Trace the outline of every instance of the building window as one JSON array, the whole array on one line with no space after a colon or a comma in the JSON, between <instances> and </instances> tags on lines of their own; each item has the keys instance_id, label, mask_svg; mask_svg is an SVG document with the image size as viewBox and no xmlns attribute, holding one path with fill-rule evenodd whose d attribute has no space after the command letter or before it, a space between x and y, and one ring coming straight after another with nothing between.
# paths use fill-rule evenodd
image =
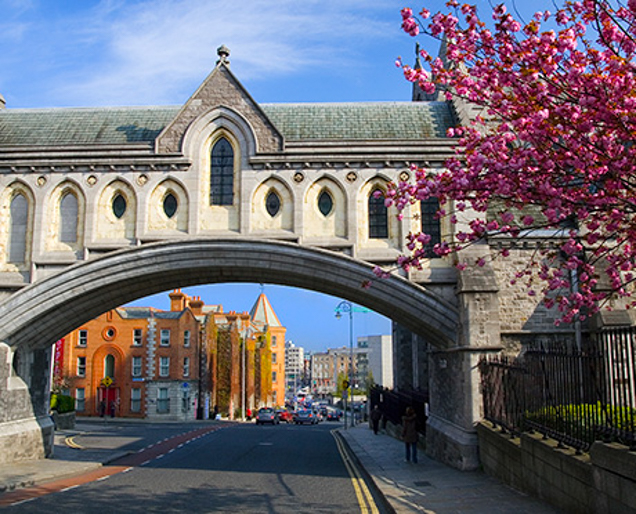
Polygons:
<instances>
[{"instance_id":1,"label":"building window","mask_svg":"<svg viewBox=\"0 0 636 514\"><path fill-rule=\"evenodd\" d=\"M160 345L163 346L169 346L170 344L170 330L168 329L162 329L160 332Z\"/></svg>"},{"instance_id":2,"label":"building window","mask_svg":"<svg viewBox=\"0 0 636 514\"><path fill-rule=\"evenodd\" d=\"M234 152L232 146L226 138L222 137L214 145L211 152L211 163L210 178L211 182L210 205L233 205L234 173Z\"/></svg>"},{"instance_id":3,"label":"building window","mask_svg":"<svg viewBox=\"0 0 636 514\"><path fill-rule=\"evenodd\" d=\"M157 395L157 413L168 413L170 409L169 408L168 388L159 388Z\"/></svg>"},{"instance_id":4,"label":"building window","mask_svg":"<svg viewBox=\"0 0 636 514\"><path fill-rule=\"evenodd\" d=\"M333 200L331 194L327 190L323 190L320 194L318 198L318 207L323 216L328 216L332 212L333 208Z\"/></svg>"},{"instance_id":5,"label":"building window","mask_svg":"<svg viewBox=\"0 0 636 514\"><path fill-rule=\"evenodd\" d=\"M113 355L110 354L105 357L104 366L104 377L110 377L111 379L114 378L115 363L115 359Z\"/></svg>"},{"instance_id":6,"label":"building window","mask_svg":"<svg viewBox=\"0 0 636 514\"><path fill-rule=\"evenodd\" d=\"M184 347L188 347L190 346L191 338L191 334L190 330L185 330L184 333Z\"/></svg>"},{"instance_id":7,"label":"building window","mask_svg":"<svg viewBox=\"0 0 636 514\"><path fill-rule=\"evenodd\" d=\"M160 363L159 376L164 377L168 377L169 375L170 359L169 357L160 357Z\"/></svg>"},{"instance_id":8,"label":"building window","mask_svg":"<svg viewBox=\"0 0 636 514\"><path fill-rule=\"evenodd\" d=\"M429 244L425 248L425 256L429 258L435 258L439 256L433 252L434 245L441 243L441 229L439 219L437 219L436 215L439 209L439 202L437 198L430 198L420 202L421 214L421 231L431 237Z\"/></svg>"},{"instance_id":9,"label":"building window","mask_svg":"<svg viewBox=\"0 0 636 514\"><path fill-rule=\"evenodd\" d=\"M60 217L59 234L60 241L64 243L76 243L77 239L78 201L74 194L68 192L61 198L59 210Z\"/></svg>"},{"instance_id":10,"label":"building window","mask_svg":"<svg viewBox=\"0 0 636 514\"><path fill-rule=\"evenodd\" d=\"M274 217L279 211L281 206L281 202L279 196L275 191L271 191L268 195L266 199L266 210L271 217Z\"/></svg>"},{"instance_id":11,"label":"building window","mask_svg":"<svg viewBox=\"0 0 636 514\"><path fill-rule=\"evenodd\" d=\"M142 329L134 329L133 332L133 345L136 346L141 346L143 342L143 333Z\"/></svg>"},{"instance_id":12,"label":"building window","mask_svg":"<svg viewBox=\"0 0 636 514\"><path fill-rule=\"evenodd\" d=\"M172 193L168 193L165 197L163 203L163 209L165 214L168 218L172 218L175 214L177 212L178 204L176 197Z\"/></svg>"},{"instance_id":13,"label":"building window","mask_svg":"<svg viewBox=\"0 0 636 514\"><path fill-rule=\"evenodd\" d=\"M274 371L272 373L272 382L275 383L277 382L277 373L278 372Z\"/></svg>"},{"instance_id":14,"label":"building window","mask_svg":"<svg viewBox=\"0 0 636 514\"><path fill-rule=\"evenodd\" d=\"M21 263L25 262L26 250L27 226L28 222L28 201L22 194L18 194L11 200L10 207L10 228L8 250L8 262L13 263Z\"/></svg>"},{"instance_id":15,"label":"building window","mask_svg":"<svg viewBox=\"0 0 636 514\"><path fill-rule=\"evenodd\" d=\"M112 211L116 218L121 219L124 215L126 211L127 205L125 198L122 194L118 193L113 199L112 204Z\"/></svg>"},{"instance_id":16,"label":"building window","mask_svg":"<svg viewBox=\"0 0 636 514\"><path fill-rule=\"evenodd\" d=\"M142 375L142 357L138 356L134 356L133 358L132 356L132 376L135 377L141 377Z\"/></svg>"},{"instance_id":17,"label":"building window","mask_svg":"<svg viewBox=\"0 0 636 514\"><path fill-rule=\"evenodd\" d=\"M130 408L131 412L140 412L141 410L141 389L139 388L132 388L131 391L131 406Z\"/></svg>"},{"instance_id":18,"label":"building window","mask_svg":"<svg viewBox=\"0 0 636 514\"><path fill-rule=\"evenodd\" d=\"M85 411L85 388L77 388L76 391L75 406L76 404L76 411L81 412Z\"/></svg>"},{"instance_id":19,"label":"building window","mask_svg":"<svg viewBox=\"0 0 636 514\"><path fill-rule=\"evenodd\" d=\"M184 359L183 366L183 375L184 377L188 377L190 374L190 359L189 357L185 357Z\"/></svg>"},{"instance_id":20,"label":"building window","mask_svg":"<svg viewBox=\"0 0 636 514\"><path fill-rule=\"evenodd\" d=\"M78 345L83 347L87 345L88 339L88 331L86 330L79 330L78 335Z\"/></svg>"},{"instance_id":21,"label":"building window","mask_svg":"<svg viewBox=\"0 0 636 514\"><path fill-rule=\"evenodd\" d=\"M86 357L81 356L83 357L77 357L77 376L80 377L85 377L86 375Z\"/></svg>"},{"instance_id":22,"label":"building window","mask_svg":"<svg viewBox=\"0 0 636 514\"><path fill-rule=\"evenodd\" d=\"M271 346L274 347L277 345L277 336L272 336L271 341Z\"/></svg>"},{"instance_id":23,"label":"building window","mask_svg":"<svg viewBox=\"0 0 636 514\"><path fill-rule=\"evenodd\" d=\"M276 353L272 353L272 364L275 364L277 361L277 355Z\"/></svg>"},{"instance_id":24,"label":"building window","mask_svg":"<svg viewBox=\"0 0 636 514\"><path fill-rule=\"evenodd\" d=\"M376 239L381 239L388 238L388 218L387 209L384 202L384 193L378 188L373 191L369 197L368 204L369 228L369 238Z\"/></svg>"}]
</instances>

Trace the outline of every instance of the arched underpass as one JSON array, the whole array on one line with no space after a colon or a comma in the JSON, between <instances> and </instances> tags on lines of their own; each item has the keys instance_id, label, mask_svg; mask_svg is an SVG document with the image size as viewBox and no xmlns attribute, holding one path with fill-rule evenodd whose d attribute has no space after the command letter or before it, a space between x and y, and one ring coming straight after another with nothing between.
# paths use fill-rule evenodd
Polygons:
<instances>
[{"instance_id":1,"label":"arched underpass","mask_svg":"<svg viewBox=\"0 0 636 514\"><path fill-rule=\"evenodd\" d=\"M37 282L19 291L0 305L0 356L2 364L0 379L4 401L0 422L5 428L0 446L11 451L3 452L5 461L46 456L51 451L53 430L48 415L50 348L53 342L103 312L144 296L175 288L223 282L265 282L302 288L340 297L364 306L384 315L425 339L441 351L457 349L460 332L460 317L456 308L424 288L398 276L380 279L375 276L371 265L334 252L303 247L297 244L260 240L228 240L188 239L147 245L115 252L103 257L72 266L60 273ZM453 372L458 384L447 391L430 391L443 399L462 396L450 402L451 415L431 416L439 425L432 431L445 432L446 419L464 419L470 430L473 422L475 373L472 356L462 351ZM464 446L470 448L469 453L476 455L476 441L466 435L469 431L451 421L450 437L458 439L460 462L454 465L465 468L474 467L475 457L462 456ZM17 377L11 365L12 357L17 349L28 356L29 372ZM17 434L21 443L15 444Z\"/></svg>"}]
</instances>

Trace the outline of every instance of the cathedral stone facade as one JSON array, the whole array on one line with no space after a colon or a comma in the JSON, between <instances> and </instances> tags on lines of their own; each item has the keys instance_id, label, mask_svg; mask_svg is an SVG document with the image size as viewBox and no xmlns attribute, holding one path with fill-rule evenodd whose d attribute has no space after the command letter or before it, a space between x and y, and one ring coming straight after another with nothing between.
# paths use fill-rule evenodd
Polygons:
<instances>
[{"instance_id":1,"label":"cathedral stone facade","mask_svg":"<svg viewBox=\"0 0 636 514\"><path fill-rule=\"evenodd\" d=\"M262 104L253 99L230 69L227 48L221 47L217 65L184 105L157 107L14 109L0 102L0 301L0 435L1 461L50 454L51 429L46 410L50 347L58 338L101 313L140 296L200 283L244 281L280 283L340 296L380 312L402 325L394 331L394 384L399 388L427 389L431 398L427 431L427 452L463 470L479 466L475 422L481 418L481 397L477 364L480 357L506 349L516 351L531 336L572 338L574 327L554 327L554 316L509 279L532 249L531 239L513 250L510 261L493 260L491 249L511 241L492 241L467 248L460 257L470 263L484 257L487 265L458 271L451 258L424 260L422 270L395 270L396 257L406 252L405 235L422 229L448 241L477 215L464 211L458 225L434 219L435 206L425 202L412 205L399 220L381 199L391 182L412 179L412 166L424 167L435 173L454 152L455 140L446 137L447 128L475 116L470 106L414 96L419 101L327 104ZM390 278L378 281L370 270L376 265L391 271ZM11 445L12 434L21 434L22 446Z\"/></svg>"}]
</instances>

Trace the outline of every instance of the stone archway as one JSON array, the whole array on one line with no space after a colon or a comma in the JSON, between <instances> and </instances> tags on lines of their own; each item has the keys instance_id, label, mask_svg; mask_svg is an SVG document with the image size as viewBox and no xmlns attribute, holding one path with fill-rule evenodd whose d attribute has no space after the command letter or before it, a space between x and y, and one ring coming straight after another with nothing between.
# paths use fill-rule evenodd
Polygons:
<instances>
[{"instance_id":1,"label":"stone archway","mask_svg":"<svg viewBox=\"0 0 636 514\"><path fill-rule=\"evenodd\" d=\"M238 239L192 239L150 244L111 253L103 257L75 265L18 291L0 305L0 392L6 408L0 410L0 451L0 462L49 456L52 450L53 429L48 413L50 346L58 339L85 322L108 310L135 299L177 287L224 282L266 282L298 287L338 296L365 306L387 316L415 333L422 334L443 349L456 345L459 315L454 307L424 288L398 276L378 280L373 272L373 266L338 253L288 243ZM31 355L30 372L21 377L12 374L12 356L18 349Z\"/></svg>"},{"instance_id":2,"label":"stone archway","mask_svg":"<svg viewBox=\"0 0 636 514\"><path fill-rule=\"evenodd\" d=\"M0 340L12 347L45 348L81 324L108 310L138 298L178 287L221 282L266 282L298 287L346 298L383 314L411 330L437 342L436 346L444 347L453 346L457 336L458 313L454 307L424 288L397 276L379 280L373 273L373 266L338 253L288 243L256 240L225 239L221 240L188 239L149 245L118 251L97 259L72 266L57 275L47 278L19 291L0 305ZM362 287L370 281L370 288Z\"/></svg>"}]
</instances>

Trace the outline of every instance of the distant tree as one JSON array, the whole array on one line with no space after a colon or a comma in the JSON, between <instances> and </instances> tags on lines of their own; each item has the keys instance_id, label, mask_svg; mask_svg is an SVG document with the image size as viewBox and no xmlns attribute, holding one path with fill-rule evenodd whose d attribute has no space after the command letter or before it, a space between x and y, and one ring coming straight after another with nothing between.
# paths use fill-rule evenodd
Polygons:
<instances>
[{"instance_id":1,"label":"distant tree","mask_svg":"<svg viewBox=\"0 0 636 514\"><path fill-rule=\"evenodd\" d=\"M414 181L396 184L389 192L386 201L403 210L408 204L434 197L440 201L439 216L448 216L456 228L452 238L435 245L434 252L440 256L455 254L459 269L467 265L461 259L461 249L493 236L505 241L498 253L507 256L514 241L531 235L541 241L524 269L519 271L513 281L523 281L530 295L541 295L548 308L557 305L565 322L580 319L619 298L628 306L634 306L633 290L636 249L636 73L634 58L636 47L636 0L601 0L563 1L555 12L540 12L524 24L507 12L503 4L492 9L492 21L483 22L474 6L451 0L446 4L450 12L433 14L424 8L416 17L410 9L402 9L402 29L413 36L423 33L442 41L446 52L437 58L422 50L423 67L403 66L406 78L431 94L441 90L444 97L481 108L473 123L449 129L447 136L457 138L457 156L446 161L444 170L414 169ZM418 266L428 250L429 234L413 233L408 236L409 255L399 260L402 267ZM460 227L461 218L472 220ZM481 257L476 265L485 265Z\"/></svg>"}]
</instances>

